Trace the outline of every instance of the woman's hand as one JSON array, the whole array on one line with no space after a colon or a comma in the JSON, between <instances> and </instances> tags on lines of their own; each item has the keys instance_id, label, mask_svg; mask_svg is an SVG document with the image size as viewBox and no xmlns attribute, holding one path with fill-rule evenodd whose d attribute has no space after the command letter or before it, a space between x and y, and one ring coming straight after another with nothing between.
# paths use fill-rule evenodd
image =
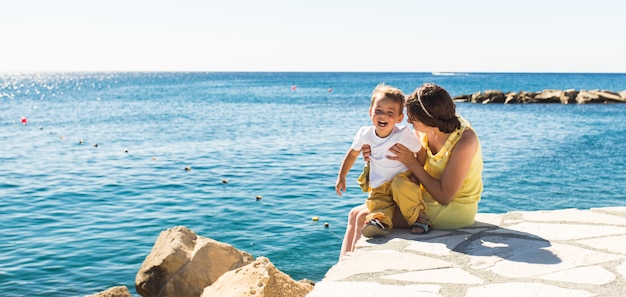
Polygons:
<instances>
[{"instance_id":1,"label":"woman's hand","mask_svg":"<svg viewBox=\"0 0 626 297\"><path fill-rule=\"evenodd\" d=\"M371 151L371 147L367 144L364 144L361 149L361 152L364 159L367 163L370 159Z\"/></svg>"},{"instance_id":2,"label":"woman's hand","mask_svg":"<svg viewBox=\"0 0 626 297\"><path fill-rule=\"evenodd\" d=\"M402 163L409 168L419 164L418 160L416 158L415 153L411 151L403 145L399 143L395 143L390 149L390 153L391 152L396 155L389 155L386 157L392 160L396 160Z\"/></svg>"},{"instance_id":3,"label":"woman's hand","mask_svg":"<svg viewBox=\"0 0 626 297\"><path fill-rule=\"evenodd\" d=\"M397 143L389 149L390 151L395 154L395 156L389 155L386 157L393 160L397 160L399 161L409 168L417 164L417 165L421 166L421 164L417 158L417 154L412 152L407 148L403 144ZM412 173L409 178L414 184L420 185L419 179Z\"/></svg>"}]
</instances>

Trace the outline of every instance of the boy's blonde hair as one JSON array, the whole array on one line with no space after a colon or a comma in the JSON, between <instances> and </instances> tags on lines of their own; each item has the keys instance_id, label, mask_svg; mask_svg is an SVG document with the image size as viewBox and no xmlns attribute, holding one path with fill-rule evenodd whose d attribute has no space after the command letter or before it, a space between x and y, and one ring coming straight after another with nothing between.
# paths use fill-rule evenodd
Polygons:
<instances>
[{"instance_id":1,"label":"boy's blonde hair","mask_svg":"<svg viewBox=\"0 0 626 297\"><path fill-rule=\"evenodd\" d=\"M404 109L405 100L405 96L401 90L397 88L387 85L383 83L379 83L373 91L371 99L370 108L372 107L374 102L379 96L383 98L387 98L399 104L400 108L400 113L402 113Z\"/></svg>"}]
</instances>

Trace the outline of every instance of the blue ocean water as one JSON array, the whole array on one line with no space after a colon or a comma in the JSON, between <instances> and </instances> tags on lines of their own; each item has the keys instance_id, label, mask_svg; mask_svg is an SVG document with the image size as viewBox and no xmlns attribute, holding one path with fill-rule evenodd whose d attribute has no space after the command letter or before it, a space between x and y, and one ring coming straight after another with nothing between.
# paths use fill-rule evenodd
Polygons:
<instances>
[{"instance_id":1,"label":"blue ocean water","mask_svg":"<svg viewBox=\"0 0 626 297\"><path fill-rule=\"evenodd\" d=\"M136 273L161 231L182 224L202 236L225 242L256 256L265 256L295 279L307 278L318 282L337 260L349 208L364 202L365 196L354 182L342 198L335 194L334 185L339 164L359 126L369 124L368 112L370 91L381 81L410 93L423 82L435 82L448 89L453 96L491 89L507 91L540 91L544 89L589 89L626 90L626 74L566 74L466 73L438 76L427 73L37 73L0 75L0 295L4 296L81 296L95 293L113 286L126 285L133 293ZM626 104L581 105L541 104L514 105L458 103L458 112L473 123L481 141L485 160L484 179L485 188L479 212L498 213L516 210L539 210L625 206L624 181L626 177ZM362 164L359 160L348 177L355 180Z\"/></svg>"}]
</instances>

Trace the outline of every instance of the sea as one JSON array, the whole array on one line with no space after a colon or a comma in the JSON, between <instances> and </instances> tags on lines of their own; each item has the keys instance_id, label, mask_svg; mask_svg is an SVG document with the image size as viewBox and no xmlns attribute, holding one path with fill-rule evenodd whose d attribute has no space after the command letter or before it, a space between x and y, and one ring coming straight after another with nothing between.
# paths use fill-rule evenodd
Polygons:
<instances>
[{"instance_id":1,"label":"sea","mask_svg":"<svg viewBox=\"0 0 626 297\"><path fill-rule=\"evenodd\" d=\"M199 234L231 245L256 257L267 256L275 266L295 279L319 281L337 261L349 210L367 199L355 181L364 162L360 158L347 176L352 182L341 198L333 190L339 166L359 127L371 124L368 114L371 92L379 82L398 87L408 94L427 81L439 84L454 96L487 90L516 91L564 90L568 89L626 91L626 74L574 73L461 73L152 72L0 73L0 296L86 296L114 286L126 286L137 297L134 284L136 274L162 231L182 225ZM482 104L457 102L457 112L471 122L481 142L484 160L484 191L478 208L481 213L626 206L626 104Z\"/></svg>"}]
</instances>

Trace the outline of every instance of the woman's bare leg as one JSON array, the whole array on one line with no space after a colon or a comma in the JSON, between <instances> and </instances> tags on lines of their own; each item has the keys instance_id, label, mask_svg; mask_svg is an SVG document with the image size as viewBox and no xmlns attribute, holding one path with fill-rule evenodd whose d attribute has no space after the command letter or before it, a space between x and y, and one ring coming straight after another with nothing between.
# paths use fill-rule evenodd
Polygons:
<instances>
[{"instance_id":1,"label":"woman's bare leg","mask_svg":"<svg viewBox=\"0 0 626 297\"><path fill-rule=\"evenodd\" d=\"M394 228L408 228L409 226L408 224L404 218L399 208L396 207L393 218L393 222Z\"/></svg>"},{"instance_id":2,"label":"woman's bare leg","mask_svg":"<svg viewBox=\"0 0 626 297\"><path fill-rule=\"evenodd\" d=\"M411 226L411 234L421 234L426 233L433 229L431 225L430 227L430 222L425 212L421 211L420 212L419 216L416 222L422 223L426 225L427 225L428 231L423 228L424 227L415 226Z\"/></svg>"}]
</instances>

